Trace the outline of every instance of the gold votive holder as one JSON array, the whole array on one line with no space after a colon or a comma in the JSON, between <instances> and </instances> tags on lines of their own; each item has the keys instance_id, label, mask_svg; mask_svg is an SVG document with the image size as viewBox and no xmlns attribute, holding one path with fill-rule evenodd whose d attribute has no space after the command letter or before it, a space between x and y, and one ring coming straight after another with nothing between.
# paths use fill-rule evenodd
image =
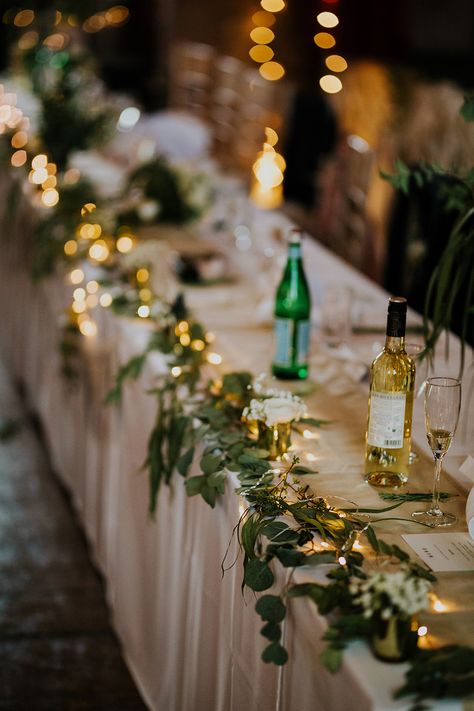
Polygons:
<instances>
[{"instance_id":1,"label":"gold votive holder","mask_svg":"<svg viewBox=\"0 0 474 711\"><path fill-rule=\"evenodd\" d=\"M273 460L279 460L288 450L291 444L291 430L292 422L280 423L273 425L267 425L259 420L258 425L258 445L263 449L268 450L269 454L268 459Z\"/></svg>"},{"instance_id":2,"label":"gold votive holder","mask_svg":"<svg viewBox=\"0 0 474 711\"><path fill-rule=\"evenodd\" d=\"M404 661L410 657L415 653L418 642L418 623L411 617L393 616L387 619L382 619L379 615L374 620L374 632L371 641L372 650L377 658L385 662L396 663Z\"/></svg>"}]
</instances>

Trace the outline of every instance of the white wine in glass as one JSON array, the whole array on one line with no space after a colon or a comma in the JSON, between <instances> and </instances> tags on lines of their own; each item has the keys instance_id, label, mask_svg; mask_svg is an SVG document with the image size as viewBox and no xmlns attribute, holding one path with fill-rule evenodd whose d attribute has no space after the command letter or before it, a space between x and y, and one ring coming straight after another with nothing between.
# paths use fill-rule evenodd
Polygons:
<instances>
[{"instance_id":1,"label":"white wine in glass","mask_svg":"<svg viewBox=\"0 0 474 711\"><path fill-rule=\"evenodd\" d=\"M433 453L435 464L433 495L431 507L427 510L413 512L412 516L418 521L432 527L447 526L456 522L456 518L453 514L442 511L439 506L439 488L443 459L451 444L458 423L461 403L461 384L458 379L446 377L433 377L426 380L425 397L425 424L428 442Z\"/></svg>"}]
</instances>

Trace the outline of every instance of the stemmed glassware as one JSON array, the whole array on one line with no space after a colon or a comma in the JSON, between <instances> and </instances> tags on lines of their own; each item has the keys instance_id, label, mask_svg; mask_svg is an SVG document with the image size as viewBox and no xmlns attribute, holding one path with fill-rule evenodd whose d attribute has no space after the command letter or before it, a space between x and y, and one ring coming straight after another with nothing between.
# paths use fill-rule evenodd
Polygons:
<instances>
[{"instance_id":1,"label":"stemmed glassware","mask_svg":"<svg viewBox=\"0 0 474 711\"><path fill-rule=\"evenodd\" d=\"M420 344L410 342L405 344L405 351L415 363L416 369L416 373L414 393L415 400L414 405L424 392L426 384L426 380L428 375L428 359L424 353L424 346ZM412 449L409 455L409 463L412 464L418 461L419 457Z\"/></svg>"},{"instance_id":2,"label":"stemmed glassware","mask_svg":"<svg viewBox=\"0 0 474 711\"><path fill-rule=\"evenodd\" d=\"M439 486L443 459L450 446L458 423L461 403L461 384L458 379L447 377L433 377L426 380L425 397L425 424L428 441L434 455L435 465L433 495L431 507L427 510L413 512L412 516L418 521L432 527L445 526L450 525L456 522L456 518L453 514L444 512L439 507Z\"/></svg>"}]
</instances>

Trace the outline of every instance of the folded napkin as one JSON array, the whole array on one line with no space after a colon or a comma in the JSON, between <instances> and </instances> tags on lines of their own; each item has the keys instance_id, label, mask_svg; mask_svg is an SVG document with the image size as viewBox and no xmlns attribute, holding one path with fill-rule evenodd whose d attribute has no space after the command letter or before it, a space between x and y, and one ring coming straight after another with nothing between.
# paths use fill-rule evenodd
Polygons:
<instances>
[{"instance_id":1,"label":"folded napkin","mask_svg":"<svg viewBox=\"0 0 474 711\"><path fill-rule=\"evenodd\" d=\"M468 456L460 468L460 472L464 474L473 484L467 499L466 506L466 520L471 538L474 539L474 457Z\"/></svg>"}]
</instances>

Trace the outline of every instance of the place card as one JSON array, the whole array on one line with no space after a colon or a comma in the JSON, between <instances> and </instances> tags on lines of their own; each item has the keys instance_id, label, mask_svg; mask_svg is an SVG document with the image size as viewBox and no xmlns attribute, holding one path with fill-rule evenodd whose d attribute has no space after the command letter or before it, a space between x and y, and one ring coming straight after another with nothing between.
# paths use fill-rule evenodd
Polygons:
<instances>
[{"instance_id":1,"label":"place card","mask_svg":"<svg viewBox=\"0 0 474 711\"><path fill-rule=\"evenodd\" d=\"M467 532L453 532L449 533L415 534L404 534L403 538L420 557L434 572L455 571L474 571L474 542Z\"/></svg>"}]
</instances>

